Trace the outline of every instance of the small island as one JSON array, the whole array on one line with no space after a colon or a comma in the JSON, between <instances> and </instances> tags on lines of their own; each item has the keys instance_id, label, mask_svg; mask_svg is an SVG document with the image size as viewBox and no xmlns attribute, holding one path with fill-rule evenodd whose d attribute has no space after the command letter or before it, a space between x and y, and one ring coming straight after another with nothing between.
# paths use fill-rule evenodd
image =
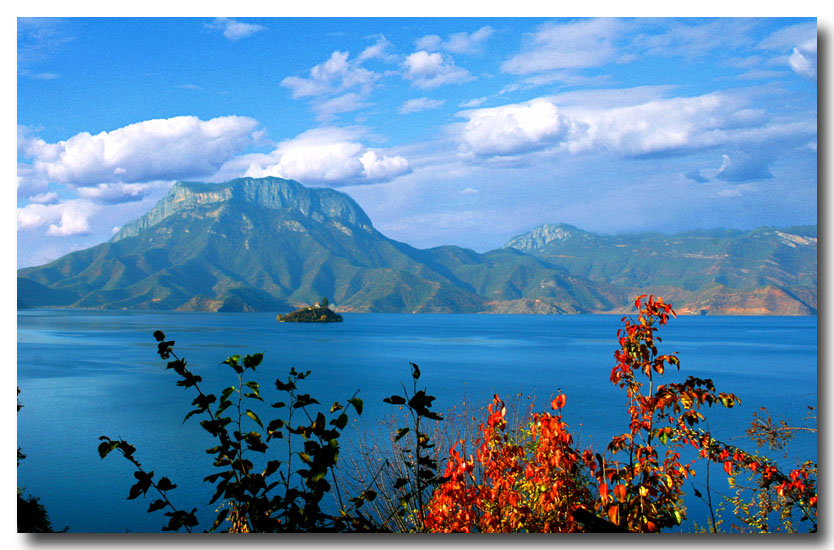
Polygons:
<instances>
[{"instance_id":1,"label":"small island","mask_svg":"<svg viewBox=\"0 0 834 550\"><path fill-rule=\"evenodd\" d=\"M292 312L285 315L281 314L276 315L278 322L314 322L318 323L343 322L342 316L332 311L329 307L329 302L327 298L324 298L313 305Z\"/></svg>"}]
</instances>

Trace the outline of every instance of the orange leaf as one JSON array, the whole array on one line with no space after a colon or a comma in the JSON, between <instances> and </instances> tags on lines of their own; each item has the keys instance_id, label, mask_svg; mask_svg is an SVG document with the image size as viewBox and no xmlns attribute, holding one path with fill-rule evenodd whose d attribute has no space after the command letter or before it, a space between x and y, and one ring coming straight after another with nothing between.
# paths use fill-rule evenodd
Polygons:
<instances>
[{"instance_id":1,"label":"orange leaf","mask_svg":"<svg viewBox=\"0 0 834 550\"><path fill-rule=\"evenodd\" d=\"M608 499L608 488L607 484L603 483L599 485L599 492L603 503L606 503Z\"/></svg>"},{"instance_id":2,"label":"orange leaf","mask_svg":"<svg viewBox=\"0 0 834 550\"><path fill-rule=\"evenodd\" d=\"M724 468L725 472L729 475L732 475L732 467L733 465L732 461L725 461L724 464Z\"/></svg>"},{"instance_id":3,"label":"orange leaf","mask_svg":"<svg viewBox=\"0 0 834 550\"><path fill-rule=\"evenodd\" d=\"M619 509L616 504L609 507L608 512L608 517L610 522L616 525L620 524L619 523Z\"/></svg>"},{"instance_id":4,"label":"orange leaf","mask_svg":"<svg viewBox=\"0 0 834 550\"><path fill-rule=\"evenodd\" d=\"M560 394L552 401L551 406L554 410L557 410L565 406L566 401L566 397L564 394Z\"/></svg>"}]
</instances>

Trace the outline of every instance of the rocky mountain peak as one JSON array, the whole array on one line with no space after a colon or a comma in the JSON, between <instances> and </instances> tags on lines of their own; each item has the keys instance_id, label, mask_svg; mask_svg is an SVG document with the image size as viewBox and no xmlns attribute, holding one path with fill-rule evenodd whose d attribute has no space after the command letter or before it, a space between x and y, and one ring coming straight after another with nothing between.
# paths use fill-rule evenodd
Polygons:
<instances>
[{"instance_id":1,"label":"rocky mountain peak","mask_svg":"<svg viewBox=\"0 0 834 550\"><path fill-rule=\"evenodd\" d=\"M262 178L240 178L223 183L177 182L170 189L167 196L163 199L147 214L125 226L112 238L113 242L137 235L173 215L186 212L198 215L202 211L233 203L242 203L273 210L284 211L317 221L330 220L341 225L371 231L372 223L362 209L347 195L328 188L307 188L295 181L272 177Z\"/></svg>"},{"instance_id":2,"label":"rocky mountain peak","mask_svg":"<svg viewBox=\"0 0 834 550\"><path fill-rule=\"evenodd\" d=\"M504 245L504 248L514 248L526 252L540 250L553 241L565 241L574 237L587 235L587 233L574 226L567 224L545 224L536 228L525 234L517 236Z\"/></svg>"}]
</instances>

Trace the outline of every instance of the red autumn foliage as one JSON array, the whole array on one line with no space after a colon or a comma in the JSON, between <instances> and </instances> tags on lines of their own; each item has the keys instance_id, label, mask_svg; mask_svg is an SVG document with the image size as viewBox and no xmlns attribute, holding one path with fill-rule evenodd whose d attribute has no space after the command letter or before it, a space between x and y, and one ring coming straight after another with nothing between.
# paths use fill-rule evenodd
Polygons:
<instances>
[{"instance_id":1,"label":"red autumn foliage","mask_svg":"<svg viewBox=\"0 0 834 550\"><path fill-rule=\"evenodd\" d=\"M812 513L816 529L816 466L810 463L785 475L769 461L713 440L700 426L702 420L701 407L716 404L731 408L739 399L731 393L717 393L711 380L689 377L682 383L654 384L669 366L681 368L677 354L662 355L656 350L661 339L656 333L676 313L662 299L644 295L636 299L637 319L623 317L624 328L617 333L620 348L615 353L616 364L609 379L627 395L627 430L611 439L605 453L574 449L572 436L560 415L567 398L561 393L550 403L555 413L533 414L525 429L507 430L505 403L495 396L474 445L475 455L465 455L466 441L461 441L450 449L444 476L448 479L437 487L428 506L425 527L434 532L573 532L594 530L656 532L679 525L687 517L682 495L684 483L694 472L691 461L682 461L681 452L687 445L695 448L699 457L722 463L729 477L741 469L760 477L763 491L775 487L776 494L786 500L784 506L799 506L807 519Z\"/></svg>"}]
</instances>

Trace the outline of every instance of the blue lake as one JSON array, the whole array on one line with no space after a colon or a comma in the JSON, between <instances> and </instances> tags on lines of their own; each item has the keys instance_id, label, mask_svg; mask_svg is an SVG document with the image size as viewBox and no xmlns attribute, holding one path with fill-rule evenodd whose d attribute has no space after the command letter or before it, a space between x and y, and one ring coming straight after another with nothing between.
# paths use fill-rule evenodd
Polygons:
<instances>
[{"instance_id":1,"label":"blue lake","mask_svg":"<svg viewBox=\"0 0 834 550\"><path fill-rule=\"evenodd\" d=\"M313 371L303 387L327 407L334 401L344 402L358 390L366 412L350 428L345 440L379 432L393 409L381 399L401 390L401 383L411 384L409 361L419 364L423 374L419 384L438 397L433 407L441 412L465 402L477 410L498 394L509 403L535 396L535 406L544 411L558 389L568 396L564 417L573 429L578 444L603 450L611 436L626 431L624 394L609 382L620 316L592 315L557 316L344 314L343 324L278 324L273 314L226 314L52 310L20 310L17 318L19 401L25 406L18 414L18 444L27 456L18 467L18 485L43 502L56 529L68 525L71 532L157 532L166 522L161 512L145 513L151 498L125 499L134 480L131 464L115 454L102 461L96 453L100 435L126 439L137 447L137 457L147 469L170 478L178 487L170 496L183 509L198 506L201 528L209 528L216 506L206 506L213 490L200 482L212 467L204 449L211 445L195 417L182 423L195 395L175 385L177 377L157 355L153 332L159 329L176 342L175 350L204 381L201 385L214 393L237 382L232 371L221 363L229 354L266 353L258 376L267 404L279 398L272 381L286 376L290 368ZM708 409L709 429L720 439L740 438L760 407L767 407L774 416L799 424L817 402L817 317L702 317L674 318L661 332L661 353L679 352L681 371L668 373L664 380L681 380L690 375L713 380L718 390L738 394L742 403L732 409ZM799 435L782 464L789 467L796 457L816 459L816 435ZM705 526L707 509L699 500L689 499L689 518ZM753 450L743 438L731 442ZM694 476L693 485L701 488L704 480Z\"/></svg>"}]
</instances>

